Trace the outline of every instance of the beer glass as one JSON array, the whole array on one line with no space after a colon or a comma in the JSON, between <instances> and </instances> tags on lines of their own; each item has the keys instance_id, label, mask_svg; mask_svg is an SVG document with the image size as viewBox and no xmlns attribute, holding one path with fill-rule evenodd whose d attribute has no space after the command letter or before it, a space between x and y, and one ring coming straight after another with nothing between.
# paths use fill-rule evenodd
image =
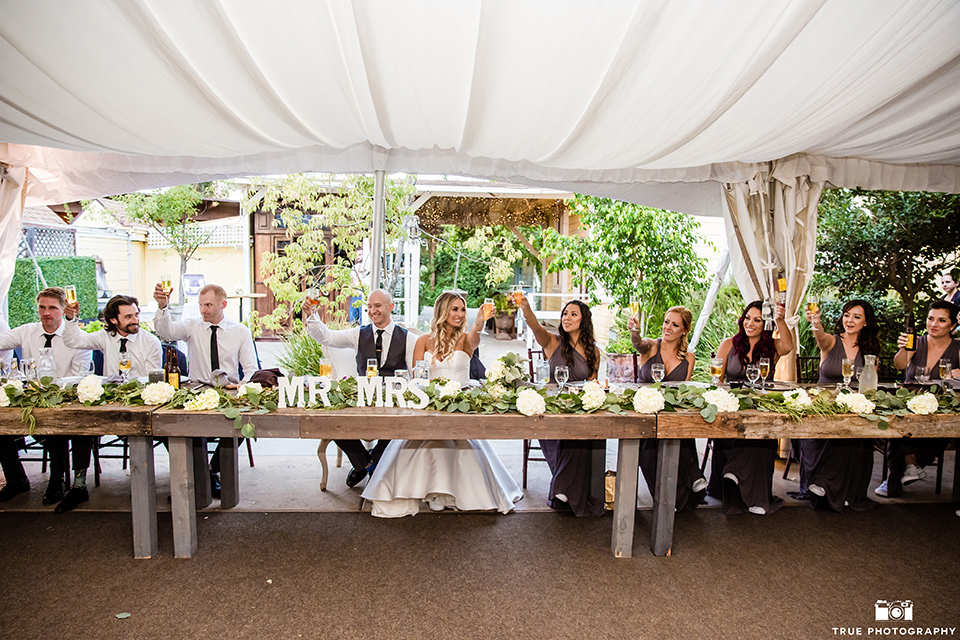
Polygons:
<instances>
[{"instance_id":1,"label":"beer glass","mask_svg":"<svg viewBox=\"0 0 960 640\"><path fill-rule=\"evenodd\" d=\"M319 360L318 375L322 377L332 377L332 360L326 358L322 358Z\"/></svg>"},{"instance_id":2,"label":"beer glass","mask_svg":"<svg viewBox=\"0 0 960 640\"><path fill-rule=\"evenodd\" d=\"M77 302L77 293L75 285L67 285L64 287L66 302L71 305L78 303Z\"/></svg>"},{"instance_id":3,"label":"beer glass","mask_svg":"<svg viewBox=\"0 0 960 640\"><path fill-rule=\"evenodd\" d=\"M372 377L376 377L378 374L379 364L377 359L373 358L367 360L366 367L366 375L368 378Z\"/></svg>"}]
</instances>

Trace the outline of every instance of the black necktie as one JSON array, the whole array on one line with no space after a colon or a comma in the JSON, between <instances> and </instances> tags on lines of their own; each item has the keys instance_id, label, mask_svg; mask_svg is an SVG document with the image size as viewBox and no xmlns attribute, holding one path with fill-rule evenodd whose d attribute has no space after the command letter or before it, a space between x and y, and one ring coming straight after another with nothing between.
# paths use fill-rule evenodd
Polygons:
<instances>
[{"instance_id":1,"label":"black necktie","mask_svg":"<svg viewBox=\"0 0 960 640\"><path fill-rule=\"evenodd\" d=\"M215 371L220 368L219 357L219 353L217 339L217 329L220 328L216 325L211 325L210 353L211 355L211 371Z\"/></svg>"},{"instance_id":2,"label":"black necktie","mask_svg":"<svg viewBox=\"0 0 960 640\"><path fill-rule=\"evenodd\" d=\"M45 340L44 348L48 348L52 347L52 339L57 335L55 334L51 334L43 333Z\"/></svg>"},{"instance_id":3,"label":"black necktie","mask_svg":"<svg viewBox=\"0 0 960 640\"><path fill-rule=\"evenodd\" d=\"M127 344L128 338L121 338L120 341L119 353L126 353L127 351Z\"/></svg>"},{"instance_id":4,"label":"black necktie","mask_svg":"<svg viewBox=\"0 0 960 640\"><path fill-rule=\"evenodd\" d=\"M382 357L383 343L383 337L384 329L377 329L376 333L375 350L378 366L382 364L381 355Z\"/></svg>"}]
</instances>

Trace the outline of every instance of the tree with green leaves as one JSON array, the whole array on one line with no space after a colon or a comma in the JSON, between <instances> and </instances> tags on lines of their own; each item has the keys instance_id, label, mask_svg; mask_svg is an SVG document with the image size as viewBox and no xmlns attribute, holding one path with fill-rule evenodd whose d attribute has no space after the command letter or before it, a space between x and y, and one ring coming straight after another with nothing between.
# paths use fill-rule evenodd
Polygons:
<instances>
[{"instance_id":1,"label":"tree with green leaves","mask_svg":"<svg viewBox=\"0 0 960 640\"><path fill-rule=\"evenodd\" d=\"M271 315L255 318L253 322L272 329L280 329L293 313L300 310L304 288L317 287L321 294L320 307L329 321L347 320L338 300L346 296L365 297L367 291L359 272L360 250L364 240L370 237L373 215L374 177L369 175L327 176L296 174L270 179L259 179L250 185L244 207L250 211L258 209L276 214L276 225L284 228L289 242L280 253L264 253L261 269L265 284L272 292L278 304ZM387 179L385 186L386 204L384 234L384 248L397 251L399 242L407 237L401 223L409 215L414 186L412 182ZM384 272L383 287L391 292L396 287L403 264L398 258Z\"/></svg>"},{"instance_id":2,"label":"tree with green leaves","mask_svg":"<svg viewBox=\"0 0 960 640\"><path fill-rule=\"evenodd\" d=\"M202 196L195 185L180 185L149 194L137 193L120 196L117 199L126 205L127 212L132 220L148 226L165 238L180 258L180 276L186 273L187 264L197 250L208 238L212 230L207 230L195 222ZM183 287L176 287L179 291L179 305L184 303Z\"/></svg>"},{"instance_id":3,"label":"tree with green leaves","mask_svg":"<svg viewBox=\"0 0 960 640\"><path fill-rule=\"evenodd\" d=\"M919 298L937 298L936 286L942 273L955 266L960 245L960 195L919 192L890 192L835 189L823 193L818 209L819 218L816 268L819 280L836 289L842 298L868 293L884 296L891 290L900 295L907 313L915 313Z\"/></svg>"},{"instance_id":4,"label":"tree with green leaves","mask_svg":"<svg viewBox=\"0 0 960 640\"><path fill-rule=\"evenodd\" d=\"M694 245L705 241L697 231L699 225L691 216L598 197L576 194L566 203L571 212L579 215L581 221L589 230L588 237L564 236L551 229L544 234L544 251L554 256L548 267L549 272L570 270L573 283L584 286L594 297L602 290L612 297L615 305L625 308L635 296L641 309L641 332L645 334L647 318L661 314L669 306L682 304L694 290L701 286L706 274L706 266L693 249Z\"/></svg>"}]
</instances>

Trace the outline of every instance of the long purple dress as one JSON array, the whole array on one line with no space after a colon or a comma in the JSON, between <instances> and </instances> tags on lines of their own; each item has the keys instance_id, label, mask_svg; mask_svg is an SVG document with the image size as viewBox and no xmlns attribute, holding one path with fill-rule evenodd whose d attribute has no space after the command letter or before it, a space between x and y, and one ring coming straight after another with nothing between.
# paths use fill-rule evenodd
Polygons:
<instances>
[{"instance_id":1,"label":"long purple dress","mask_svg":"<svg viewBox=\"0 0 960 640\"><path fill-rule=\"evenodd\" d=\"M711 495L722 499L722 510L727 515L746 512L751 507L760 507L769 515L784 505L783 500L772 493L773 476L778 442L771 439L757 440L713 439L713 448L710 483L708 491ZM738 354L731 349L725 363L725 378L727 382L746 381L745 369ZM730 473L737 478L737 482L723 476ZM773 378L773 367L769 368L768 380Z\"/></svg>"},{"instance_id":2,"label":"long purple dress","mask_svg":"<svg viewBox=\"0 0 960 640\"><path fill-rule=\"evenodd\" d=\"M873 439L837 439L815 440L805 439L800 441L801 455L801 490L804 489L804 478L810 485L815 484L825 490L823 498L810 491L809 496L814 507L824 505L838 512L847 506L856 511L864 511L878 504L866 497L872 476L874 449ZM845 353L841 337L837 334L834 346L819 367L819 384L835 384L843 381L842 364ZM862 353L858 352L853 367L863 367Z\"/></svg>"},{"instance_id":3,"label":"long purple dress","mask_svg":"<svg viewBox=\"0 0 960 640\"><path fill-rule=\"evenodd\" d=\"M906 467L905 456L914 455L918 466L922 468L933 463L934 459L942 455L948 439L936 438L909 439L893 438L887 441L888 454L887 458L888 476L887 497L895 497L902 494L902 480ZM916 371L919 366L925 366L928 356L927 336L920 336L917 341L917 349L911 358L905 371L905 383L916 383ZM960 341L952 340L940 359L950 359L952 368L960 368ZM931 380L940 380L939 367L934 367L930 373Z\"/></svg>"},{"instance_id":4,"label":"long purple dress","mask_svg":"<svg viewBox=\"0 0 960 640\"><path fill-rule=\"evenodd\" d=\"M706 489L695 493L692 489L694 482L704 477L699 466L695 441L693 438L681 439L679 455L677 485L676 510L692 510L704 501ZM646 439L641 441L639 460L640 467L651 494L655 494L658 460L658 441L654 439ZM652 370L652 364L664 364L660 351L661 340L657 338L656 353L645 361L639 372L639 383L653 383ZM685 358L679 365L665 374L664 381L686 382L689 364Z\"/></svg>"},{"instance_id":5,"label":"long purple dress","mask_svg":"<svg viewBox=\"0 0 960 640\"><path fill-rule=\"evenodd\" d=\"M592 478L595 473L602 476L604 469L593 469L592 455L594 448L605 446L605 441L577 440L551 440L539 439L540 445L552 474L551 484L548 495L548 504L551 508L558 509L570 508L576 516L598 516L604 514L604 496L591 495ZM551 382L555 382L554 371L557 366L567 366L569 370L569 382L588 380L593 373L582 355L574 350L572 364L565 361L558 346L549 359ZM557 494L565 496L566 502L556 498Z\"/></svg>"}]
</instances>

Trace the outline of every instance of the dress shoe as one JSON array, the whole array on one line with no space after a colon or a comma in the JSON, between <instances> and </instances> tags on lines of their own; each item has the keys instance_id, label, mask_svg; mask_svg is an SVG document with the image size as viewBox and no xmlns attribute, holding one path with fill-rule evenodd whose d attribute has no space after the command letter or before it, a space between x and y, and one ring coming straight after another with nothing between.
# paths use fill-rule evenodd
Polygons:
<instances>
[{"instance_id":1,"label":"dress shoe","mask_svg":"<svg viewBox=\"0 0 960 640\"><path fill-rule=\"evenodd\" d=\"M30 487L28 479L24 478L22 480L9 482L0 490L0 502L7 501L18 495L29 491Z\"/></svg>"},{"instance_id":2,"label":"dress shoe","mask_svg":"<svg viewBox=\"0 0 960 640\"><path fill-rule=\"evenodd\" d=\"M59 503L64 498L63 483L56 480L51 480L48 484L42 499L42 504L46 505L50 505Z\"/></svg>"},{"instance_id":3,"label":"dress shoe","mask_svg":"<svg viewBox=\"0 0 960 640\"><path fill-rule=\"evenodd\" d=\"M221 499L221 486L220 477L219 473L210 473L211 489L211 496L214 498Z\"/></svg>"},{"instance_id":4,"label":"dress shoe","mask_svg":"<svg viewBox=\"0 0 960 640\"><path fill-rule=\"evenodd\" d=\"M81 503L88 501L88 489L73 487L65 494L63 498L54 510L55 513L64 513L75 509Z\"/></svg>"},{"instance_id":5,"label":"dress shoe","mask_svg":"<svg viewBox=\"0 0 960 640\"><path fill-rule=\"evenodd\" d=\"M367 475L368 471L366 468L356 469L358 468L352 468L348 474L346 480L346 485L349 487L353 487L360 483Z\"/></svg>"},{"instance_id":6,"label":"dress shoe","mask_svg":"<svg viewBox=\"0 0 960 640\"><path fill-rule=\"evenodd\" d=\"M787 491L786 495L796 500L800 500L805 501L811 499L808 492L792 491Z\"/></svg>"}]
</instances>

